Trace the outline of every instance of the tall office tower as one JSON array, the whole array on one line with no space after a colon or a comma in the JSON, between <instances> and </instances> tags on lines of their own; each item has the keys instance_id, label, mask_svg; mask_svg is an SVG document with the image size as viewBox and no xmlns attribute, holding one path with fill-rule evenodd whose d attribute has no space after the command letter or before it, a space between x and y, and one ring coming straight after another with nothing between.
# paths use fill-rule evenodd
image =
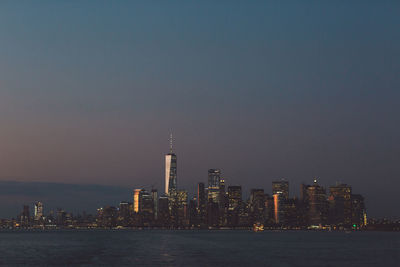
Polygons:
<instances>
[{"instance_id":1,"label":"tall office tower","mask_svg":"<svg viewBox=\"0 0 400 267\"><path fill-rule=\"evenodd\" d=\"M241 186L228 186L228 212L227 221L228 225L233 226L231 227L238 226L239 224L239 217L240 209L242 205L242 190Z\"/></svg>"},{"instance_id":2,"label":"tall office tower","mask_svg":"<svg viewBox=\"0 0 400 267\"><path fill-rule=\"evenodd\" d=\"M188 195L187 191L183 190L178 190L177 194L177 198L178 218L178 225L181 226L187 226L189 223L188 218L189 220L188 213Z\"/></svg>"},{"instance_id":3,"label":"tall office tower","mask_svg":"<svg viewBox=\"0 0 400 267\"><path fill-rule=\"evenodd\" d=\"M167 196L160 196L158 200L158 225L163 226L168 226L170 221L170 217L169 204L168 202L169 200Z\"/></svg>"},{"instance_id":4,"label":"tall office tower","mask_svg":"<svg viewBox=\"0 0 400 267\"><path fill-rule=\"evenodd\" d=\"M188 210L189 227L190 226L198 226L199 224L198 216L197 205L197 199L194 198L189 201Z\"/></svg>"},{"instance_id":5,"label":"tall office tower","mask_svg":"<svg viewBox=\"0 0 400 267\"><path fill-rule=\"evenodd\" d=\"M139 195L139 211L144 214L153 214L153 200L152 196L149 192L145 190L141 190L140 194Z\"/></svg>"},{"instance_id":6,"label":"tall office tower","mask_svg":"<svg viewBox=\"0 0 400 267\"><path fill-rule=\"evenodd\" d=\"M56 219L56 223L58 226L62 226L66 224L66 217L67 213L62 209L57 209ZM103 210L103 208L100 209Z\"/></svg>"},{"instance_id":7,"label":"tall office tower","mask_svg":"<svg viewBox=\"0 0 400 267\"><path fill-rule=\"evenodd\" d=\"M185 190L179 190L177 194L178 198L178 207L182 207L186 205L187 205L188 201L188 192Z\"/></svg>"},{"instance_id":8,"label":"tall office tower","mask_svg":"<svg viewBox=\"0 0 400 267\"><path fill-rule=\"evenodd\" d=\"M265 198L264 189L251 189L250 194L250 211L252 212L256 212L257 210L264 209L265 202Z\"/></svg>"},{"instance_id":9,"label":"tall office tower","mask_svg":"<svg viewBox=\"0 0 400 267\"><path fill-rule=\"evenodd\" d=\"M173 142L172 135L171 133L170 140L170 153L168 153L165 157L165 194L168 195L172 195L176 193L177 191L177 159L176 154L173 153Z\"/></svg>"},{"instance_id":10,"label":"tall office tower","mask_svg":"<svg viewBox=\"0 0 400 267\"><path fill-rule=\"evenodd\" d=\"M153 205L154 215L154 219L157 220L158 218L158 193L157 189L152 189L151 195L152 194Z\"/></svg>"},{"instance_id":11,"label":"tall office tower","mask_svg":"<svg viewBox=\"0 0 400 267\"><path fill-rule=\"evenodd\" d=\"M34 208L34 218L36 221L40 220L43 216L43 203L38 201L38 202L35 203Z\"/></svg>"},{"instance_id":12,"label":"tall office tower","mask_svg":"<svg viewBox=\"0 0 400 267\"><path fill-rule=\"evenodd\" d=\"M218 189L220 188L221 176L221 171L218 169L209 169L208 172L208 188L214 189Z\"/></svg>"},{"instance_id":13,"label":"tall office tower","mask_svg":"<svg viewBox=\"0 0 400 267\"><path fill-rule=\"evenodd\" d=\"M219 181L220 186L220 190L223 192L225 192L225 179L221 177L220 178L220 183Z\"/></svg>"},{"instance_id":14,"label":"tall office tower","mask_svg":"<svg viewBox=\"0 0 400 267\"><path fill-rule=\"evenodd\" d=\"M324 188L318 184L316 179L314 179L314 184L307 187L308 211L308 215L309 225L324 225L327 219L328 205L326 197L326 192Z\"/></svg>"},{"instance_id":15,"label":"tall office tower","mask_svg":"<svg viewBox=\"0 0 400 267\"><path fill-rule=\"evenodd\" d=\"M352 189L350 185L344 184L340 184L338 185L330 187L329 206L329 223L337 225L351 225L352 219L352 198L351 200L352 193Z\"/></svg>"},{"instance_id":16,"label":"tall office tower","mask_svg":"<svg viewBox=\"0 0 400 267\"><path fill-rule=\"evenodd\" d=\"M138 213L140 208L140 196L142 189L134 189L133 204L135 214L136 213Z\"/></svg>"},{"instance_id":17,"label":"tall office tower","mask_svg":"<svg viewBox=\"0 0 400 267\"><path fill-rule=\"evenodd\" d=\"M204 183L200 183L202 182L198 183L197 198L197 206L199 219L199 223L201 224L205 224L206 220L206 212L207 204L205 191L205 187Z\"/></svg>"},{"instance_id":18,"label":"tall office tower","mask_svg":"<svg viewBox=\"0 0 400 267\"><path fill-rule=\"evenodd\" d=\"M219 224L222 226L226 226L227 224L227 219L228 203L228 199L225 186L225 179L221 177L220 180L219 199L219 220L220 220Z\"/></svg>"},{"instance_id":19,"label":"tall office tower","mask_svg":"<svg viewBox=\"0 0 400 267\"><path fill-rule=\"evenodd\" d=\"M198 182L197 195L197 201L198 201L197 205L199 208L203 206L204 208L206 204L205 187L204 183L200 182L199 184Z\"/></svg>"},{"instance_id":20,"label":"tall office tower","mask_svg":"<svg viewBox=\"0 0 400 267\"><path fill-rule=\"evenodd\" d=\"M279 181L273 181L272 184L272 193L274 200L274 215L275 223L283 223L285 222L286 204L289 198L289 182L283 179Z\"/></svg>"},{"instance_id":21,"label":"tall office tower","mask_svg":"<svg viewBox=\"0 0 400 267\"><path fill-rule=\"evenodd\" d=\"M365 205L363 196L358 194L354 194L351 196L352 202L352 223L353 227L362 227L367 225L367 219Z\"/></svg>"},{"instance_id":22,"label":"tall office tower","mask_svg":"<svg viewBox=\"0 0 400 267\"><path fill-rule=\"evenodd\" d=\"M129 210L129 203L124 201L122 201L121 203L120 201L119 208L119 218L120 216L122 220L125 220L129 218L130 211Z\"/></svg>"},{"instance_id":23,"label":"tall office tower","mask_svg":"<svg viewBox=\"0 0 400 267\"><path fill-rule=\"evenodd\" d=\"M24 204L23 209L21 216L21 226L24 226L25 227L29 225L30 219L30 213L29 206Z\"/></svg>"},{"instance_id":24,"label":"tall office tower","mask_svg":"<svg viewBox=\"0 0 400 267\"><path fill-rule=\"evenodd\" d=\"M264 217L265 203L266 198L264 193L264 189L251 189L250 196L249 209L250 207L250 215L251 223L257 222L264 221Z\"/></svg>"},{"instance_id":25,"label":"tall office tower","mask_svg":"<svg viewBox=\"0 0 400 267\"><path fill-rule=\"evenodd\" d=\"M309 185L302 183L300 186L300 200L298 203L299 216L298 220L298 224L304 227L309 225L308 223L308 219L309 201L307 193Z\"/></svg>"},{"instance_id":26,"label":"tall office tower","mask_svg":"<svg viewBox=\"0 0 400 267\"><path fill-rule=\"evenodd\" d=\"M307 202L307 189L309 185L307 185L303 183L300 186L300 201L303 202Z\"/></svg>"},{"instance_id":27,"label":"tall office tower","mask_svg":"<svg viewBox=\"0 0 400 267\"><path fill-rule=\"evenodd\" d=\"M118 211L116 207L110 206L105 206L104 208L98 209L97 224L103 227L114 227L117 225ZM64 219L64 225L68 225L72 223L72 217L70 213L66 213Z\"/></svg>"},{"instance_id":28,"label":"tall office tower","mask_svg":"<svg viewBox=\"0 0 400 267\"><path fill-rule=\"evenodd\" d=\"M229 210L234 210L238 208L239 208L240 204L242 201L242 190L241 186L228 186L228 196Z\"/></svg>"},{"instance_id":29,"label":"tall office tower","mask_svg":"<svg viewBox=\"0 0 400 267\"><path fill-rule=\"evenodd\" d=\"M220 204L221 196L220 188L221 176L220 178L221 173L219 169L209 169L208 172L208 201L211 202L215 203Z\"/></svg>"},{"instance_id":30,"label":"tall office tower","mask_svg":"<svg viewBox=\"0 0 400 267\"><path fill-rule=\"evenodd\" d=\"M265 201L264 205L265 207L265 211L266 223L269 224L275 223L274 216L274 200L273 196L271 197L267 194L265 194Z\"/></svg>"},{"instance_id":31,"label":"tall office tower","mask_svg":"<svg viewBox=\"0 0 400 267\"><path fill-rule=\"evenodd\" d=\"M283 199L286 200L289 198L289 182L285 180L281 179L283 180L277 181L273 181L272 184L272 194L278 194L282 195Z\"/></svg>"}]
</instances>

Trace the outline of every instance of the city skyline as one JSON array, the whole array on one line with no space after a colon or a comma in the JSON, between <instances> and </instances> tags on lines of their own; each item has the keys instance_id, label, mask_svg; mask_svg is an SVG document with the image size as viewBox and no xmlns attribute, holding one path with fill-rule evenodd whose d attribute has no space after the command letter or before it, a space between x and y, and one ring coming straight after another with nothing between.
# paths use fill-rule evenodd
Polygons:
<instances>
[{"instance_id":1,"label":"city skyline","mask_svg":"<svg viewBox=\"0 0 400 267\"><path fill-rule=\"evenodd\" d=\"M198 187L197 183L203 183L204 190L206 190L207 198L218 202L221 188L225 192L227 188L231 187L240 186L241 194L241 198L244 201L251 199L251 191L262 189L264 193L265 187L258 186L248 188L244 183L230 183L223 174L220 169L208 169L208 175L204 180L200 180L190 188L180 187L177 182L177 156L174 151L172 143L172 133L169 140L169 152L165 155L164 170L165 174L164 183L159 189L160 197L167 197L171 199L170 197L176 197L182 190L186 192L186 201L194 199L200 194L197 189L197 196L193 187ZM283 199L287 200L290 198L299 199L303 198L303 186L311 182L311 179L315 185L320 177L313 177L307 182L301 182L299 191L293 189L288 179L284 177L278 177L274 179L270 179L270 195L274 198L274 202L278 201L277 196L282 194ZM130 192L130 197L124 199L119 196L128 194L114 194L114 201L120 202L132 200L134 212L139 212L139 204L140 192L143 190L157 190L157 181L149 181L144 185L133 185L133 187L128 189ZM101 205L94 206L93 203L85 208L75 206L72 210L79 214L83 212L93 211L98 208L112 204L100 199ZM372 217L377 218L392 218L397 219L399 215L395 212L391 214L376 213L376 211L372 210ZM334 184L321 184L322 187L327 189L348 184L338 181ZM15 187L18 184L12 183L13 187L12 193L20 194ZM39 194L35 201L35 203L42 203L42 199ZM50 210L58 209L64 205L55 206L52 204ZM106 187L102 187L102 194L107 194ZM90 193L90 186L98 186L96 185L84 185ZM116 190L124 191L122 187L115 187ZM7 187L3 187L3 194L7 191ZM79 200L77 203L84 204L84 201ZM16 211L14 202L13 208L12 212ZM66 200L72 200L72 197L67 197ZM174 182L171 188L171 178ZM36 215L36 204L32 207L34 207ZM364 204L369 202L363 199ZM43 215L43 206L40 211ZM78 186L73 184L69 184L69 186ZM56 199L60 195L56 193ZM173 157L173 164L170 163ZM8 205L7 200L4 205ZM269 196L268 190L265 191ZM18 203L20 207L22 202ZM102 198L107 199L104 195ZM12 198L10 200L16 202ZM45 184L52 184L50 183L42 183Z\"/></svg>"},{"instance_id":2,"label":"city skyline","mask_svg":"<svg viewBox=\"0 0 400 267\"><path fill-rule=\"evenodd\" d=\"M400 214L397 206L400 183L400 0L331 1L299 0L276 1L210 0L127 1L89 0L82 1L50 0L21 1L0 0L0 233L0 265L11 266L262 266L399 266Z\"/></svg>"},{"instance_id":3,"label":"city skyline","mask_svg":"<svg viewBox=\"0 0 400 267\"><path fill-rule=\"evenodd\" d=\"M247 229L252 226L254 231L264 231L264 225L267 229L308 230L387 230L398 231L399 220L368 218L365 203L365 198L360 194L355 194L350 184L338 184L329 186L329 192L314 179L312 184L301 184L300 197L290 196L289 181L283 179L272 181L272 194L266 193L263 188L254 188L250 190L250 197L246 198L241 185L227 185L220 169L208 169L207 188L203 182L198 182L196 195L189 197L188 191L177 186L177 167L176 154L173 153L172 138L171 133L169 153L165 156L165 192L161 196L152 185L150 191L145 187L132 189L132 201L120 201L118 206L106 205L98 208L95 215L85 212L76 214L59 207L55 210L44 212L43 202L35 201L33 217L29 205L23 205L23 211L15 218L0 219L0 228L5 229L111 229L135 229L143 227L148 228L175 229Z\"/></svg>"},{"instance_id":4,"label":"city skyline","mask_svg":"<svg viewBox=\"0 0 400 267\"><path fill-rule=\"evenodd\" d=\"M75 3L46 1L39 3L18 3L14 1L2 1L0 8L0 181L24 182L31 185L35 193L37 181L59 184L98 184L117 191L114 187L131 188L154 183L161 193L164 181L164 165L169 131L173 129L176 142L175 149L179 157L179 187L195 192L198 180L206 182L208 168L221 169L228 184L242 184L247 190L260 187L270 192L271 181L283 177L290 181L291 192L298 196L301 182L309 183L317 175L324 186L342 183L350 184L365 196L368 210L377 216L398 216L396 208L386 203L395 203L400 174L398 163L400 136L399 112L400 82L398 74L400 39L398 32L400 3L393 1L377 4L373 1L337 3L290 2L224 3L207 2L182 4L178 1L163 3ZM33 194L22 185L19 192L4 189L2 198L27 199Z\"/></svg>"}]
</instances>

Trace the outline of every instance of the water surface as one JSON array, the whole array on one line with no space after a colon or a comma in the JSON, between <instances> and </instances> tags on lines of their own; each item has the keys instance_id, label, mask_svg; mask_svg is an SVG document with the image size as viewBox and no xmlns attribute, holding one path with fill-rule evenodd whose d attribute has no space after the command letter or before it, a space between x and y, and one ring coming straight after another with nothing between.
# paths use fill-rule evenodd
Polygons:
<instances>
[{"instance_id":1,"label":"water surface","mask_svg":"<svg viewBox=\"0 0 400 267\"><path fill-rule=\"evenodd\" d=\"M106 265L110 266L124 265L171 266L400 266L400 233L386 232L334 232L288 231L277 232L269 231L260 232L223 230L217 231L195 230L191 231L187 230L176 231L160 230L67 230L63 231L12 231L0 232L0 265Z\"/></svg>"}]
</instances>

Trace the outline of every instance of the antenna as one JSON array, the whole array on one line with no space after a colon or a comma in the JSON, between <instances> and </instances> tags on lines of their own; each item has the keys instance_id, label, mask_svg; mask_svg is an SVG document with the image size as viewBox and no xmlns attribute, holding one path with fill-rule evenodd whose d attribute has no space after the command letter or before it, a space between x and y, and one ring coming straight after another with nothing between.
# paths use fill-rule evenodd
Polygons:
<instances>
[{"instance_id":1,"label":"antenna","mask_svg":"<svg viewBox=\"0 0 400 267\"><path fill-rule=\"evenodd\" d=\"M170 140L169 138L170 144L170 153L173 153L173 139L172 130L170 134Z\"/></svg>"}]
</instances>

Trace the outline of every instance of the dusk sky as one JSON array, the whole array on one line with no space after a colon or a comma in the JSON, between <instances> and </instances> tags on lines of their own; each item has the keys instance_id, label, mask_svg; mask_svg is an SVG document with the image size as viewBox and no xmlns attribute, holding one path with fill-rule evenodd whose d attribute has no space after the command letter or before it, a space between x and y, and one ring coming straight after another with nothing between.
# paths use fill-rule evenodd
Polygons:
<instances>
[{"instance_id":1,"label":"dusk sky","mask_svg":"<svg viewBox=\"0 0 400 267\"><path fill-rule=\"evenodd\" d=\"M0 1L0 181L41 182L114 186L130 189L153 185L161 191L164 187L164 154L168 152L170 130L174 135L175 149L178 159L178 187L193 192L197 182L206 182L208 168L220 168L228 185L242 185L246 191L256 187L271 193L271 181L285 177L290 183L291 196L297 195L302 182L310 184L314 176L319 177L319 183L326 187L340 182L352 185L353 191L366 197L367 212L373 216L399 216L398 197L400 180L400 1L300 1L201 1L107 1ZM98 196L108 193L102 186ZM68 195L60 193L60 198L68 199ZM45 191L35 196L39 201ZM3 199L7 191L1 190Z\"/></svg>"}]
</instances>

